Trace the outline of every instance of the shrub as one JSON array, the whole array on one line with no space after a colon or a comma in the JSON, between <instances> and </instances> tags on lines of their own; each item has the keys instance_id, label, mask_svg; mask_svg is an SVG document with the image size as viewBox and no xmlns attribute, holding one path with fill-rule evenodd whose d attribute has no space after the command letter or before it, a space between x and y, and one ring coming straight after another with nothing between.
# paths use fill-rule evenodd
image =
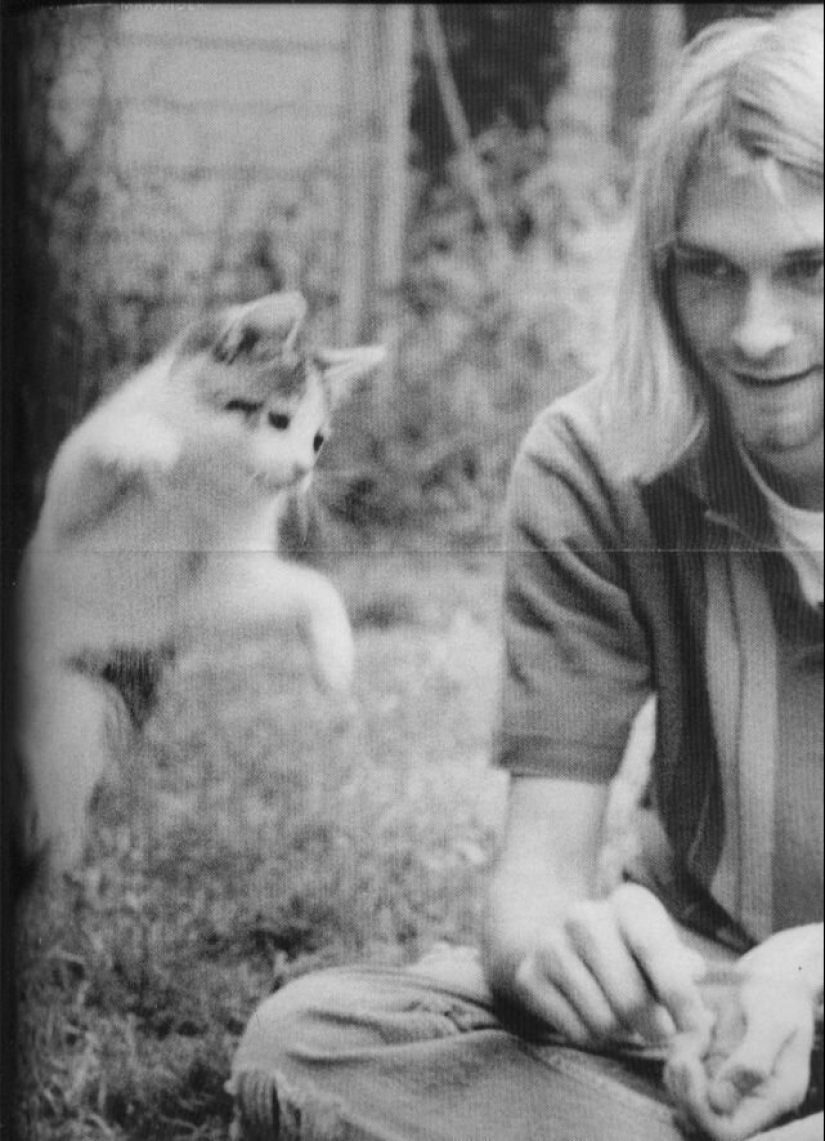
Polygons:
<instances>
[{"instance_id":1,"label":"shrub","mask_svg":"<svg viewBox=\"0 0 825 1141\"><path fill-rule=\"evenodd\" d=\"M343 454L320 482L325 509L349 522L369 526L435 526L454 535L486 540L496 528L507 476L520 439L539 407L593 375L602 363L610 329L612 297L624 234L622 210L623 171L612 153L602 156L603 178L589 177L592 196L580 193L587 179L566 178L553 161L546 132L539 129L520 131L501 122L477 140L477 149L496 209L497 230L485 231L457 158L448 163L445 182L421 181L410 224L405 285L398 306L396 371L385 390L363 401L345 431L357 444L356 456Z\"/></svg>"}]
</instances>

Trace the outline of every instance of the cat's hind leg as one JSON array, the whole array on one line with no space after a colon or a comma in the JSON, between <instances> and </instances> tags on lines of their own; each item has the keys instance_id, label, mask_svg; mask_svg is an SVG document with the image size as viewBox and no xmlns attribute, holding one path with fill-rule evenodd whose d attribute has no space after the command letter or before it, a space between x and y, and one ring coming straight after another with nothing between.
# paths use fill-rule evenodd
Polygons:
<instances>
[{"instance_id":1,"label":"cat's hind leg","mask_svg":"<svg viewBox=\"0 0 825 1141\"><path fill-rule=\"evenodd\" d=\"M126 708L116 689L100 677L69 666L52 666L29 679L19 707L16 739L22 773L18 823L20 848L26 860L44 862L51 871L67 870L81 861L86 836L88 810L92 795L109 762L124 750L130 729Z\"/></svg>"}]
</instances>

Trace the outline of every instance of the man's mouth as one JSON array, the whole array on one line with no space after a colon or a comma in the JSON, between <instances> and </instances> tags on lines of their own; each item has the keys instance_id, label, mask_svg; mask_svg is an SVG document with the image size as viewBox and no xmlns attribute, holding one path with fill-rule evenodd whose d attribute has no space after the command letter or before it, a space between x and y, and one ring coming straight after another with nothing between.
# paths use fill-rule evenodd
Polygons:
<instances>
[{"instance_id":1,"label":"man's mouth","mask_svg":"<svg viewBox=\"0 0 825 1141\"><path fill-rule=\"evenodd\" d=\"M735 370L731 370L737 381L744 386L754 389L777 388L796 383L807 378L815 371L812 367L798 372L763 376L743 373Z\"/></svg>"}]
</instances>

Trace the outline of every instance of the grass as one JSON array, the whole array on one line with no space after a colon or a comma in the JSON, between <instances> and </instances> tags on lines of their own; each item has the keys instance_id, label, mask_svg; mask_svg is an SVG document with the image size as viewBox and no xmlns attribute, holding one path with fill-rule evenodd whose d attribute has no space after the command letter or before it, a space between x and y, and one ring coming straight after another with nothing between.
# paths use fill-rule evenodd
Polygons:
<instances>
[{"instance_id":1,"label":"grass","mask_svg":"<svg viewBox=\"0 0 825 1141\"><path fill-rule=\"evenodd\" d=\"M340 558L330 572L344 594L355 626L358 657L353 709L318 694L308 675L306 649L292 636L264 637L252 644L198 648L170 678L140 749L107 777L95 803L86 863L69 881L25 900L16 930L19 999L17 1125L20 1139L225 1139L231 1108L224 1086L236 1042L257 1002L293 977L312 969L345 961L409 962L437 941L470 942L477 936L480 900L500 821L505 778L488 767L498 668L499 555L424 552Z\"/></svg>"}]
</instances>

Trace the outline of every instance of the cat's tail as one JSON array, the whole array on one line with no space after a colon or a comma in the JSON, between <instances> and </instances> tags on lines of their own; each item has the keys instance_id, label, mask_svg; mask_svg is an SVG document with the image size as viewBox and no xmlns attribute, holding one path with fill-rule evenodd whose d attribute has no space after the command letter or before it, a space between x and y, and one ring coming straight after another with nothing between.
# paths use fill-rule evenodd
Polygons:
<instances>
[{"instance_id":1,"label":"cat's tail","mask_svg":"<svg viewBox=\"0 0 825 1141\"><path fill-rule=\"evenodd\" d=\"M101 677L67 665L52 664L23 678L17 704L16 750L19 773L16 843L22 867L44 866L51 871L67 870L81 861L86 836L88 810L92 795L110 760L121 752L127 742L129 723L126 708L115 687Z\"/></svg>"}]
</instances>

